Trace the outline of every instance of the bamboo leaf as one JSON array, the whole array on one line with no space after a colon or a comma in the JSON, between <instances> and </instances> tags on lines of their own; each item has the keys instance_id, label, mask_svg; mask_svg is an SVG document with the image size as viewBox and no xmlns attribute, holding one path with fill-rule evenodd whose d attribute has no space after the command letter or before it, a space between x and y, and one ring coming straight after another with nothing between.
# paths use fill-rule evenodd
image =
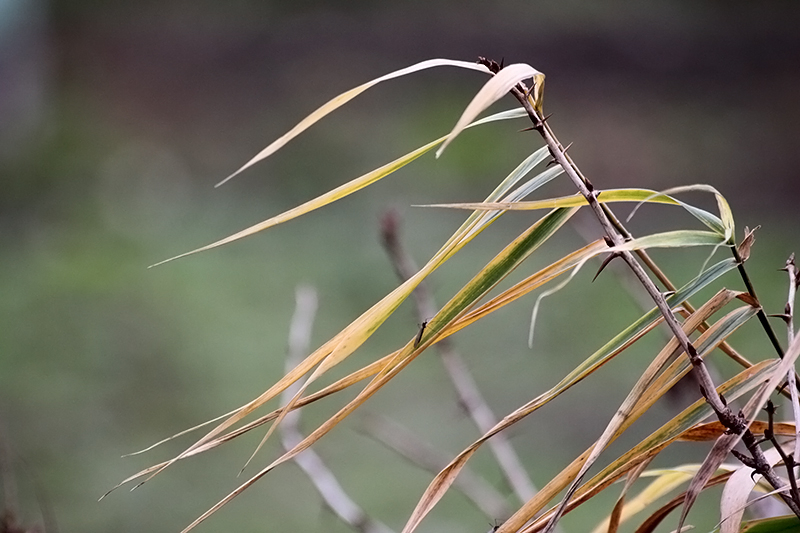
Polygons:
<instances>
[{"instance_id":1,"label":"bamboo leaf","mask_svg":"<svg viewBox=\"0 0 800 533\"><path fill-rule=\"evenodd\" d=\"M640 338L661 320L661 314L654 308L608 342L583 362L551 389L540 395L508 415L494 427L464 450L444 469L436 476L424 493L403 529L403 533L411 533L438 502L447 490L463 466L486 440L532 413L589 375ZM710 267L667 299L670 306L679 305L725 273L736 267L734 259L727 259ZM584 258L576 257L573 261L580 262ZM567 482L557 492L565 487Z\"/></svg>"},{"instance_id":2,"label":"bamboo leaf","mask_svg":"<svg viewBox=\"0 0 800 533\"><path fill-rule=\"evenodd\" d=\"M743 465L735 471L725 485L720 500L720 514L721 518L720 533L737 533L740 529L741 524L748 497L757 483L755 470ZM773 448L764 452L765 458L770 466L774 466L781 458L777 450Z\"/></svg>"},{"instance_id":3,"label":"bamboo leaf","mask_svg":"<svg viewBox=\"0 0 800 533\"><path fill-rule=\"evenodd\" d=\"M647 368L619 408L598 440L570 486L553 518L545 531L552 530L573 494L578 488L585 474L598 458L604 449L624 431L641 411L644 405L651 405L657 398L649 391L662 390L651 387L656 376L668 362L682 352L677 339L673 337ZM705 332L696 343L699 355L705 356L737 328L755 315L758 309L748 306L729 313ZM689 335L712 315L736 297L737 293L727 290L721 290L687 319L683 326L684 332ZM644 396L649 392L649 398Z\"/></svg>"},{"instance_id":4,"label":"bamboo leaf","mask_svg":"<svg viewBox=\"0 0 800 533\"><path fill-rule=\"evenodd\" d=\"M746 522L739 533L800 533L800 519L794 515L781 516L783 517L768 518Z\"/></svg>"},{"instance_id":5,"label":"bamboo leaf","mask_svg":"<svg viewBox=\"0 0 800 533\"><path fill-rule=\"evenodd\" d=\"M671 443L680 438L683 432L699 423L713 413L711 407L702 399L697 401L630 450L624 453L576 491L575 497L565 510L568 512L600 492L642 461L655 456ZM521 529L525 523L542 510L543 506L568 485L590 453L591 448L583 453L539 491L535 497L524 505L498 529L497 533L510 533ZM740 373L718 387L719 393L730 399L736 399L761 384L764 378L772 373L777 366L777 361L762 361ZM681 377L681 373L667 377L662 375L652 387L659 390L653 397L660 397ZM540 516L529 526L521 531L528 533L541 530L555 511L555 507ZM646 403L640 408L643 413L652 404Z\"/></svg>"},{"instance_id":6,"label":"bamboo leaf","mask_svg":"<svg viewBox=\"0 0 800 533\"><path fill-rule=\"evenodd\" d=\"M306 117L289 131L269 145L241 167L216 185L218 187L256 163L270 156L309 127L368 89L380 83L430 68L441 66L453 66L491 74L488 68L478 63L444 59L432 59L421 62L390 73L370 81L347 91L333 98Z\"/></svg>"},{"instance_id":7,"label":"bamboo leaf","mask_svg":"<svg viewBox=\"0 0 800 533\"><path fill-rule=\"evenodd\" d=\"M152 268L184 257L212 249L235 241L283 223L303 215L341 199L376 182L408 164L431 150L445 140L446 136L435 140L392 161L383 166L346 183L292 209L207 245L178 255L154 264L147 268ZM468 127L476 126L499 120L508 120L524 116L524 110L515 109L498 113L475 122Z\"/></svg>"},{"instance_id":8,"label":"bamboo leaf","mask_svg":"<svg viewBox=\"0 0 800 533\"><path fill-rule=\"evenodd\" d=\"M444 150L461 131L483 111L506 94L521 81L525 79L537 77L536 79L543 81L543 74L527 64L511 64L502 69L489 80L480 90L468 105L443 144L436 153L437 159Z\"/></svg>"},{"instance_id":9,"label":"bamboo leaf","mask_svg":"<svg viewBox=\"0 0 800 533\"><path fill-rule=\"evenodd\" d=\"M684 441L699 442L715 440L728 430L719 421L715 421L699 425L682 435L681 440ZM774 423L773 428L775 436L795 436L795 425L790 423ZM755 420L749 428L754 435L763 435L768 426L767 422Z\"/></svg>"},{"instance_id":10,"label":"bamboo leaf","mask_svg":"<svg viewBox=\"0 0 800 533\"><path fill-rule=\"evenodd\" d=\"M632 517L646 508L659 498L673 490L690 479L692 474L678 470L671 470L660 475L632 499L622 507L619 513L619 523L624 523ZM608 528L609 520L608 517L594 529L593 533L601 533Z\"/></svg>"},{"instance_id":11,"label":"bamboo leaf","mask_svg":"<svg viewBox=\"0 0 800 533\"><path fill-rule=\"evenodd\" d=\"M632 486L639 478L642 473L651 460L647 459L639 464L627 473L625 484L609 518L600 526L606 526L596 529L596 533L601 533L604 529L609 533L617 533L620 524L623 518L622 514L625 507L625 496Z\"/></svg>"},{"instance_id":12,"label":"bamboo leaf","mask_svg":"<svg viewBox=\"0 0 800 533\"><path fill-rule=\"evenodd\" d=\"M668 191L658 192L646 189L608 189L600 191L597 200L601 203L630 202L637 202L637 206L628 218L632 217L639 205L646 203L669 204L681 206L715 233L725 237L725 242L729 242L733 229L732 216L728 205L724 198L714 188L699 185L669 189ZM557 207L567 207L588 205L586 199L580 194L534 201L498 202L489 204L473 203L430 204L425 207L436 207L477 210L483 209L526 210L549 209ZM667 194L673 192L683 192L687 190L700 190L714 193L717 199L722 218L702 209L682 201Z\"/></svg>"},{"instance_id":13,"label":"bamboo leaf","mask_svg":"<svg viewBox=\"0 0 800 533\"><path fill-rule=\"evenodd\" d=\"M653 234L633 239L622 244L609 249L609 251L635 250L640 249L681 247L697 246L718 246L726 242L723 236L713 232L698 230L677 230Z\"/></svg>"},{"instance_id":14,"label":"bamboo leaf","mask_svg":"<svg viewBox=\"0 0 800 533\"><path fill-rule=\"evenodd\" d=\"M635 533L652 533L670 512L679 506L683 501L685 497L685 492L680 494L662 506L654 512L637 528ZM729 478L732 472L725 472L714 477L707 483L707 487L715 486L724 482Z\"/></svg>"},{"instance_id":15,"label":"bamboo leaf","mask_svg":"<svg viewBox=\"0 0 800 533\"><path fill-rule=\"evenodd\" d=\"M679 523L679 528L683 523L697 496L716 468L728 455L741 438L740 434L722 435L716 442L714 446L707 456L701 468L693 480L687 492L681 517ZM800 352L800 336L797 336L766 383L762 385L742 410L748 421L748 427L755 415L763 406L768 398L778 386L788 370L792 368Z\"/></svg>"},{"instance_id":16,"label":"bamboo leaf","mask_svg":"<svg viewBox=\"0 0 800 533\"><path fill-rule=\"evenodd\" d=\"M184 529L184 533L188 532L280 464L290 460L320 439L395 376L418 355L427 348L448 324L457 318L459 314L464 313L481 297L512 271L516 266L545 241L571 217L575 210L556 210L541 219L502 251L469 283L440 310L428 323L420 340L412 339L373 379L357 397L321 425L293 448L249 479L204 513Z\"/></svg>"},{"instance_id":17,"label":"bamboo leaf","mask_svg":"<svg viewBox=\"0 0 800 533\"><path fill-rule=\"evenodd\" d=\"M240 408L231 416L208 433L193 445L150 475L140 485L148 480L176 461L202 446L273 398L316 366L321 365L308 379L301 389L301 393L316 379L326 371L343 360L367 339L413 291L422 280L456 253L501 215L503 211L491 212L478 211L473 212L424 267L309 356L294 369L257 398ZM520 165L501 182L486 199L492 201L503 197L519 182L530 169L530 165ZM537 157L538 151L530 157ZM570 210L559 210L563 213Z\"/></svg>"}]
</instances>

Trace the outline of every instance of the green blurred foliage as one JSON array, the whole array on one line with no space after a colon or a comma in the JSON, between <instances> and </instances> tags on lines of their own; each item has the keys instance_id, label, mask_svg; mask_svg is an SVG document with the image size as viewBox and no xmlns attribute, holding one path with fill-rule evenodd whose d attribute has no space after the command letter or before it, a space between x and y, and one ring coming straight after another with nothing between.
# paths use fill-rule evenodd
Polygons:
<instances>
[{"instance_id":1,"label":"green blurred foliage","mask_svg":"<svg viewBox=\"0 0 800 533\"><path fill-rule=\"evenodd\" d=\"M431 155L375 186L326 209L242 242L152 270L147 265L241 229L357 176L446 132L483 80L470 73L442 69L379 86L327 119L275 156L216 191L212 186L327 98L364 81L424 58L488 56L529 63L548 74L545 106L576 161L599 188L632 185L659 188L698 182L714 185L731 200L739 226L763 224L748 267L769 312L782 309L786 282L776 271L796 245L798 140L798 8L794 3L584 2L412 2L142 2L51 1L0 3L0 68L6 89L0 96L0 174L0 434L4 452L4 503L16 505L23 520L63 531L176 531L238 484L235 475L261 434L181 464L130 495L121 490L99 504L95 499L130 473L180 451L185 439L139 458L118 457L246 402L281 376L295 284L312 283L321 293L313 346L321 344L398 283L377 241L378 219L389 207L402 210L407 248L422 262L459 224L464 214L412 208L412 204L481 199L539 143L507 122L466 133L436 162ZM638 315L634 298L617 298L619 282L610 272L591 285L589 268L569 287L546 301L533 351L525 347L532 299L520 302L455 337L491 404L500 416L537 395ZM652 339L637 360L615 363L592 377L593 383L541 412L511 435L537 484L545 482L597 436L660 341ZM400 527L430 478L356 432L351 424L327 437L318 448L359 504L392 527ZM455 454L478 435L457 407L437 359L424 356L366 407L400 421L449 454ZM293 465L265 479L197 531L347 531L321 504L311 485ZM531 221L526 214L510 214L431 279L440 304ZM415 334L417 318L408 304L344 368L378 358ZM422 525L425 531L485 531L487 520L454 494ZM703 254L658 254L680 283L698 272ZM607 498L564 520L568 530L585 531L612 503ZM761 331L751 326L736 341L754 359L770 356ZM544 250L520 277L583 241L573 233L561 239L562 250ZM680 445L664 462L700 459L701 446ZM337 400L310 409L304 423L310 428L342 402ZM675 411L665 404L635 434L640 437ZM474 463L489 479L500 479L488 454L480 452ZM642 232L671 219L639 214L632 227ZM261 465L278 451L269 445L258 458ZM555 195L572 192L563 183L547 190ZM700 524L716 522L712 512Z\"/></svg>"}]
</instances>

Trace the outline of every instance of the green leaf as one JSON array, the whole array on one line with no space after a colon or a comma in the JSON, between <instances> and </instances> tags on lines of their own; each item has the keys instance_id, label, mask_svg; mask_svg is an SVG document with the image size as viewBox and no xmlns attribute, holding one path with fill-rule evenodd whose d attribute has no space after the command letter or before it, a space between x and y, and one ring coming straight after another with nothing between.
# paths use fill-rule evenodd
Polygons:
<instances>
[{"instance_id":1,"label":"green leaf","mask_svg":"<svg viewBox=\"0 0 800 533\"><path fill-rule=\"evenodd\" d=\"M800 519L794 515L788 515L779 517L762 519L745 522L742 527L739 533L800 533Z\"/></svg>"},{"instance_id":2,"label":"green leaf","mask_svg":"<svg viewBox=\"0 0 800 533\"><path fill-rule=\"evenodd\" d=\"M333 98L306 117L288 132L269 145L236 171L217 184L218 187L256 163L270 156L312 125L368 89L382 82L430 68L441 66L451 66L478 71L491 74L488 68L478 63L444 59L433 59L423 61L377 78L345 92Z\"/></svg>"},{"instance_id":3,"label":"green leaf","mask_svg":"<svg viewBox=\"0 0 800 533\"><path fill-rule=\"evenodd\" d=\"M432 480L403 529L403 533L410 533L416 528L442 497L465 464L484 443L494 435L516 423L548 403L609 361L652 328L661 318L659 310L654 308L608 342L579 365L556 385L506 416L503 420L464 450L444 469ZM725 273L735 268L738 264L732 259L726 259L710 267L669 297L667 301L671 307L679 305ZM565 479L564 485L555 492L560 492L570 481Z\"/></svg>"}]
</instances>

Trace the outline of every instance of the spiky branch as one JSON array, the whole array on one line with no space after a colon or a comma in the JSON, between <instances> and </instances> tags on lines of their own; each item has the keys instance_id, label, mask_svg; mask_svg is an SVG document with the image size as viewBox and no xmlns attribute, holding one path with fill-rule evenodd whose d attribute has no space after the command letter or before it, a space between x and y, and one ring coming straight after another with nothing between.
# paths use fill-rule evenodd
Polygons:
<instances>
[{"instance_id":1,"label":"spiky branch","mask_svg":"<svg viewBox=\"0 0 800 533\"><path fill-rule=\"evenodd\" d=\"M689 358L702 395L713 410L719 420L731 434L741 435L741 439L751 456L753 468L776 489L786 485L768 464L756 438L749 429L745 418L739 413L734 413L718 393L706 366L672 311L665 298L630 251L616 250L611 252L625 262L642 285L663 316L667 325ZM530 91L521 83L511 90L511 94L520 102L532 122L532 129L539 133L548 147L555 162L559 164L585 199L603 229L608 247L617 247L625 244L625 238L610 220L608 207L600 204L597 198L600 193L582 173L557 138L547 122L547 117L537 112L529 98ZM793 513L800 517L800 504L789 496L780 494ZM479 62L485 65L496 74L500 69L500 64L480 57ZM752 291L752 285L747 281L748 291ZM551 523L558 519L557 513Z\"/></svg>"}]
</instances>

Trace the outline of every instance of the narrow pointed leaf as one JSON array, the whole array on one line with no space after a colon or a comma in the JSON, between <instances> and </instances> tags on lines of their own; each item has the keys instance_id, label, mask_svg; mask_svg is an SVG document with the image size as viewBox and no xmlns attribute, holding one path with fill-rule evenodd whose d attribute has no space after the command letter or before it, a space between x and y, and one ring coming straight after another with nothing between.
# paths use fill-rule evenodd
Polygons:
<instances>
[{"instance_id":1,"label":"narrow pointed leaf","mask_svg":"<svg viewBox=\"0 0 800 533\"><path fill-rule=\"evenodd\" d=\"M359 395L295 446L234 490L184 529L184 533L192 529L280 464L292 459L320 439L395 376L417 356L428 347L445 326L457 318L459 314L464 313L483 295L505 277L531 253L542 244L574 214L575 209L567 210L556 210L540 220L508 246L497 256L429 321L419 342L412 339L376 377L364 388Z\"/></svg>"},{"instance_id":2,"label":"narrow pointed leaf","mask_svg":"<svg viewBox=\"0 0 800 533\"><path fill-rule=\"evenodd\" d=\"M489 438L526 417L583 379L629 346L657 324L662 319L657 309L653 309L607 343L583 362L555 386L505 417L494 427L463 451L444 469L439 473L429 485L403 529L403 533L411 533L438 502L447 490L463 466L481 446ZM667 299L671 306L678 305L695 294L722 275L736 267L734 259L727 259L710 267ZM565 487L562 486L556 493Z\"/></svg>"},{"instance_id":3,"label":"narrow pointed leaf","mask_svg":"<svg viewBox=\"0 0 800 533\"><path fill-rule=\"evenodd\" d=\"M423 61L414 65L395 71L370 81L347 91L333 98L306 117L289 131L265 148L235 172L217 184L217 187L223 184L249 167L273 154L298 135L333 111L345 104L368 89L382 82L386 81L427 69L440 66L451 66L478 71L491 74L487 67L477 63L443 59L432 59Z\"/></svg>"},{"instance_id":4,"label":"narrow pointed leaf","mask_svg":"<svg viewBox=\"0 0 800 533\"><path fill-rule=\"evenodd\" d=\"M676 508L680 506L685 497L685 492L680 494L662 506L654 512L636 529L635 533L653 533L654 531L666 517L670 513ZM707 483L707 487L711 487L723 483L728 480L732 472L725 472L714 477Z\"/></svg>"},{"instance_id":5,"label":"narrow pointed leaf","mask_svg":"<svg viewBox=\"0 0 800 533\"><path fill-rule=\"evenodd\" d=\"M681 352L677 339L673 337L651 363L637 382L598 440L573 481L552 521L546 531L553 529L572 495L577 489L585 474L606 447L618 437L631 422L636 413L641 412L645 392L653 390L651 386L656 376L668 362ZM728 336L731 331L723 327L730 322L741 324L754 315L756 310L746 306L743 312L734 312L722 319L704 333L697 342L698 353L704 355ZM728 290L722 290L687 319L683 326L684 331L688 336L701 324L725 305L735 298L737 294ZM723 329L725 333L720 336L717 332Z\"/></svg>"},{"instance_id":6,"label":"narrow pointed leaf","mask_svg":"<svg viewBox=\"0 0 800 533\"><path fill-rule=\"evenodd\" d=\"M748 498L758 480L753 476L757 475L753 469L743 465L735 471L725 485L720 500L720 514L721 518L720 533L737 533L740 528ZM770 466L774 466L781 458L777 450L773 448L764 452L764 456Z\"/></svg>"},{"instance_id":7,"label":"narrow pointed leaf","mask_svg":"<svg viewBox=\"0 0 800 533\"><path fill-rule=\"evenodd\" d=\"M376 182L408 164L426 153L444 141L447 137L441 137L380 167L292 209L219 240L207 245L156 263L149 268L158 266L168 262L224 245L254 234L298 217L341 199ZM509 110L486 117L470 125L471 127L499 120L507 120L524 116L519 110Z\"/></svg>"},{"instance_id":8,"label":"narrow pointed leaf","mask_svg":"<svg viewBox=\"0 0 800 533\"><path fill-rule=\"evenodd\" d=\"M467 125L492 104L504 96L521 81L536 76L542 76L541 72L526 64L513 64L505 67L490 79L480 90L466 108L447 138L436 154L437 159L457 135L464 130Z\"/></svg>"},{"instance_id":9,"label":"narrow pointed leaf","mask_svg":"<svg viewBox=\"0 0 800 533\"><path fill-rule=\"evenodd\" d=\"M595 495L626 473L642 461L655 456L671 443L680 438L681 434L708 417L713 412L707 403L702 399L697 401L630 450L626 452L585 483L576 493L574 500L568 507L567 511L571 510ZM521 529L526 522L538 514L547 503L565 488L578 471L590 452L591 448L583 453L539 491L535 497L524 505L498 529L497 533L510 533ZM735 399L748 392L762 383L764 377L772 373L777 365L776 361L763 361L743 371L718 387L718 392L731 399ZM555 507L540 516L528 527L522 530L526 533L542 530L556 508ZM662 391L654 395L658 397L668 390L682 375L678 375L665 380L660 377L654 387ZM645 412L651 405L642 405L640 411Z\"/></svg>"},{"instance_id":10,"label":"narrow pointed leaf","mask_svg":"<svg viewBox=\"0 0 800 533\"><path fill-rule=\"evenodd\" d=\"M680 528L697 497L716 468L728 455L741 438L740 434L722 435L716 442L714 446L705 459L701 468L691 483L687 493L679 524ZM751 424L755 415L762 407L784 378L788 370L792 368L800 352L800 336L797 336L766 383L762 385L741 411Z\"/></svg>"}]
</instances>

